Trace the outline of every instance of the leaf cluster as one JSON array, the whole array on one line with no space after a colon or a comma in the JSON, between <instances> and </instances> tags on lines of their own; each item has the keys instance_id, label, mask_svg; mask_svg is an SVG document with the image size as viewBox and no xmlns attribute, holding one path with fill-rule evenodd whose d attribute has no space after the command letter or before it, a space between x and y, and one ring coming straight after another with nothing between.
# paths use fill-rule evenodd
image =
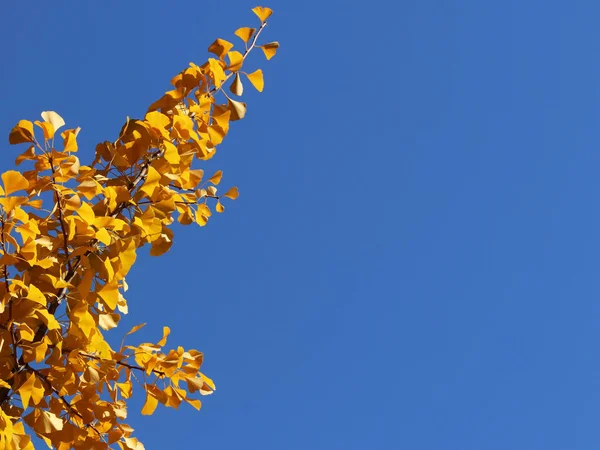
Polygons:
<instances>
[{"instance_id":1,"label":"leaf cluster","mask_svg":"<svg viewBox=\"0 0 600 450\"><path fill-rule=\"evenodd\" d=\"M42 121L20 120L10 133L9 144L25 144L26 148L16 159L16 164L25 168L2 173L0 189L0 449L33 449L32 433L54 449L144 449L126 422L128 402L136 385L144 390L146 398L141 414L152 414L159 403L176 409L184 402L199 410L202 405L197 395L209 395L216 389L213 381L201 372L203 354L195 349L165 348L170 329L166 326L159 342L125 345L126 337L138 331L143 324L128 331L117 349L106 341L106 333L117 327L123 314L128 313L126 276L135 263L140 247L149 246L150 255L160 256L172 248L175 224L205 226L214 212L224 212L223 199L235 200L239 194L236 186L218 194L222 171L207 177L197 164L212 158L229 131L231 122L244 118L247 105L239 99L244 90L242 76L261 92L264 86L262 69L248 73L242 70L251 51L260 47L269 60L278 48L278 43L257 44L272 11L262 6L252 9L261 21L258 28L242 27L235 32L245 47L238 52L230 42L218 38L208 49L215 55L199 66L193 63L171 80L172 88L150 106L143 119L127 119L115 140L97 144L94 159L89 165L82 164L77 156L79 128L63 129L65 122L55 111L42 112Z\"/></svg>"}]
</instances>

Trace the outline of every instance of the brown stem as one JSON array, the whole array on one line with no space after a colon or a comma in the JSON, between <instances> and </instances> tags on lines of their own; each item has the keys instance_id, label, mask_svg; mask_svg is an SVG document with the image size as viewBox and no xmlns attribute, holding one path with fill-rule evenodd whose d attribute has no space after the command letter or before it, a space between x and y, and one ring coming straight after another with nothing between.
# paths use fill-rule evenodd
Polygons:
<instances>
[{"instance_id":1,"label":"brown stem","mask_svg":"<svg viewBox=\"0 0 600 450\"><path fill-rule=\"evenodd\" d=\"M129 364L121 361L114 361L116 364L133 370L137 370L145 372L146 370L142 367L134 365ZM102 361L102 358L96 356L81 352L78 352L79 355L93 359L98 361ZM158 370L152 369L152 372L162 377L166 375L164 372Z\"/></svg>"}]
</instances>

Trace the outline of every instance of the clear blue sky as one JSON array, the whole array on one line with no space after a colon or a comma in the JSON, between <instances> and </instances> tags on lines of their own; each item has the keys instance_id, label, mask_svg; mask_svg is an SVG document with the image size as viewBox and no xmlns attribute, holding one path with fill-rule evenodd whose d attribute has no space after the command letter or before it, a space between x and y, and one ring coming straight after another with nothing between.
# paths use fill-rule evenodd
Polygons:
<instances>
[{"instance_id":1,"label":"clear blue sky","mask_svg":"<svg viewBox=\"0 0 600 450\"><path fill-rule=\"evenodd\" d=\"M600 284L600 216L598 206L600 155L600 6L597 1L514 0L501 2L476 0L358 1L274 0L267 4L276 10L265 37L282 43L278 55L263 66L267 86L261 95L248 89L248 118L237 123L210 167L224 169L224 185L239 184L242 196L204 229L179 228L173 251L159 259L142 258L128 279L131 312L121 332L139 322L149 322L139 338L157 340L163 323L172 327L171 343L205 351L205 372L216 380L218 393L205 399L202 411L160 409L150 418L139 417L140 401L131 409L131 422L148 449L180 448L239 449L575 450L596 448L600 439ZM235 28L252 24L254 0L253 1L9 2L0 7L3 25L0 29L0 128L6 135L19 118L37 119L41 110L56 109L71 126L82 126L81 141L89 155L99 140L114 139L126 115L137 116L168 87L168 80L191 61L203 62L207 47L217 36L233 40ZM17 151L6 142L0 169L10 169Z\"/></svg>"}]
</instances>

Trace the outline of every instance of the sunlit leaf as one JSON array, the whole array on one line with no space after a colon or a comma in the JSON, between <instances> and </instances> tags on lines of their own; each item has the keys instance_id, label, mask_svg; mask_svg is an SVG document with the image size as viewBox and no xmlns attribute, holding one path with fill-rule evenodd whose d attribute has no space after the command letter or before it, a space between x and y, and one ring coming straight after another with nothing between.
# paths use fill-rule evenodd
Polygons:
<instances>
[{"instance_id":1,"label":"sunlit leaf","mask_svg":"<svg viewBox=\"0 0 600 450\"><path fill-rule=\"evenodd\" d=\"M4 191L7 196L17 191L27 189L29 186L29 182L20 172L11 170L10 171L4 172L1 176L4 186Z\"/></svg>"},{"instance_id":2,"label":"sunlit leaf","mask_svg":"<svg viewBox=\"0 0 600 450\"><path fill-rule=\"evenodd\" d=\"M261 69L259 69L254 72L249 74L247 74L247 76L249 80L252 84L259 92L263 92L264 84L263 73Z\"/></svg>"},{"instance_id":3,"label":"sunlit leaf","mask_svg":"<svg viewBox=\"0 0 600 450\"><path fill-rule=\"evenodd\" d=\"M246 113L246 103L229 99L228 101L228 105L231 112L231 120L233 121L243 119Z\"/></svg>"},{"instance_id":4,"label":"sunlit leaf","mask_svg":"<svg viewBox=\"0 0 600 450\"><path fill-rule=\"evenodd\" d=\"M244 41L246 44L251 39L254 34L256 30L255 28L243 27L238 29L237 29L234 34Z\"/></svg>"},{"instance_id":5,"label":"sunlit leaf","mask_svg":"<svg viewBox=\"0 0 600 450\"><path fill-rule=\"evenodd\" d=\"M229 58L230 62L227 68L229 70L233 72L235 72L241 69L244 60L243 56L240 52L236 51L231 51L226 54Z\"/></svg>"},{"instance_id":6,"label":"sunlit leaf","mask_svg":"<svg viewBox=\"0 0 600 450\"><path fill-rule=\"evenodd\" d=\"M239 191L237 187L232 187L223 195L233 200L237 199L239 195Z\"/></svg>"},{"instance_id":7,"label":"sunlit leaf","mask_svg":"<svg viewBox=\"0 0 600 450\"><path fill-rule=\"evenodd\" d=\"M138 331L146 325L146 323L142 323L142 324L137 325L133 327L130 331L126 333L126 337L128 335L130 335Z\"/></svg>"},{"instance_id":8,"label":"sunlit leaf","mask_svg":"<svg viewBox=\"0 0 600 450\"><path fill-rule=\"evenodd\" d=\"M221 59L233 48L233 44L225 40L218 38L208 47L208 51L216 55Z\"/></svg>"},{"instance_id":9,"label":"sunlit leaf","mask_svg":"<svg viewBox=\"0 0 600 450\"><path fill-rule=\"evenodd\" d=\"M9 137L9 143L14 145L15 144L31 142L34 142L34 136L33 123L29 121L25 120L21 120L11 131Z\"/></svg>"},{"instance_id":10,"label":"sunlit leaf","mask_svg":"<svg viewBox=\"0 0 600 450\"><path fill-rule=\"evenodd\" d=\"M214 185L218 185L220 182L222 178L223 172L220 170L218 170L210 177L208 181Z\"/></svg>"},{"instance_id":11,"label":"sunlit leaf","mask_svg":"<svg viewBox=\"0 0 600 450\"><path fill-rule=\"evenodd\" d=\"M266 7L258 6L252 9L252 11L258 16L261 21L261 22L265 22L272 14L273 12L270 8Z\"/></svg>"},{"instance_id":12,"label":"sunlit leaf","mask_svg":"<svg viewBox=\"0 0 600 450\"><path fill-rule=\"evenodd\" d=\"M243 93L243 87L239 73L236 73L234 79L235 80L231 83L230 90L234 95L241 96Z\"/></svg>"},{"instance_id":13,"label":"sunlit leaf","mask_svg":"<svg viewBox=\"0 0 600 450\"><path fill-rule=\"evenodd\" d=\"M264 53L267 60L269 60L275 55L277 50L279 47L279 43L277 42L271 42L260 46Z\"/></svg>"},{"instance_id":14,"label":"sunlit leaf","mask_svg":"<svg viewBox=\"0 0 600 450\"><path fill-rule=\"evenodd\" d=\"M42 119L46 122L52 124L54 132L58 131L61 127L65 125L65 121L63 119L60 115L53 111L45 111L41 113L41 115Z\"/></svg>"}]
</instances>

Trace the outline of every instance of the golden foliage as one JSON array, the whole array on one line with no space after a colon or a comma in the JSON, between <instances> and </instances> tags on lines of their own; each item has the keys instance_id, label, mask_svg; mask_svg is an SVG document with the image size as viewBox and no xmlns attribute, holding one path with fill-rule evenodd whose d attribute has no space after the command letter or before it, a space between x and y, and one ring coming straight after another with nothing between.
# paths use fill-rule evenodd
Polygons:
<instances>
[{"instance_id":1,"label":"golden foliage","mask_svg":"<svg viewBox=\"0 0 600 450\"><path fill-rule=\"evenodd\" d=\"M223 173L219 170L203 182L204 171L194 166L195 160L210 160L229 131L231 122L245 117L247 103L229 98L224 85L236 96L244 94L240 73L250 51L259 46L270 60L279 44L256 44L273 11L261 6L252 10L260 18L260 28L243 27L234 32L244 43L243 51L232 50L232 43L219 38L207 49L216 56L200 66L193 63L171 80L173 87L149 107L144 119L127 119L115 140L97 144L92 164L83 166L76 154L79 128L62 130L66 122L54 111L43 111L41 121L20 120L10 133L9 144L28 144L15 161L30 166L24 171L9 170L1 175L0 204L0 449L34 449L30 438L33 434L55 449L144 449L126 422L128 400L132 397L136 380L146 393L141 414L151 415L159 404L177 409L184 402L199 410L201 405L196 395L210 395L215 389L214 382L200 371L204 355L197 350L165 349L170 331L166 326L159 342L125 346L125 340L145 325L138 325L126 333L119 348L114 348L105 340L105 331L117 329L121 316L128 313L126 277L136 260L138 249L149 244L151 255L158 256L170 250L174 238L173 223L206 225L214 210L224 213L223 198L237 199L238 187L229 188L223 196L216 195ZM262 91L264 85L262 69L243 73L257 90Z\"/></svg>"}]
</instances>

